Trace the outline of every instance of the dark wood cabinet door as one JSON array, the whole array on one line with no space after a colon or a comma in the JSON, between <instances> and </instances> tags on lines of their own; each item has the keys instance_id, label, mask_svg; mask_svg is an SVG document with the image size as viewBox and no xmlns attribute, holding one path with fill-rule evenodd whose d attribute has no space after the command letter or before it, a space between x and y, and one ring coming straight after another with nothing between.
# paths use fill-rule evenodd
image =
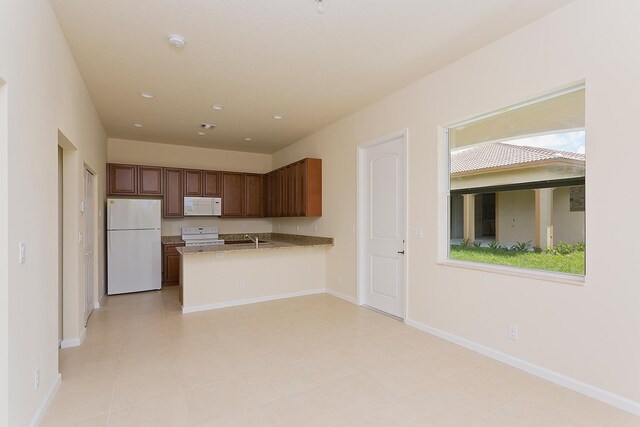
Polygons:
<instances>
[{"instance_id":1,"label":"dark wood cabinet door","mask_svg":"<svg viewBox=\"0 0 640 427\"><path fill-rule=\"evenodd\" d=\"M222 175L222 217L240 217L244 216L245 188L245 177L243 173L223 172Z\"/></svg>"},{"instance_id":2,"label":"dark wood cabinet door","mask_svg":"<svg viewBox=\"0 0 640 427\"><path fill-rule=\"evenodd\" d=\"M184 196L203 196L202 187L202 171L198 170L184 170Z\"/></svg>"},{"instance_id":3,"label":"dark wood cabinet door","mask_svg":"<svg viewBox=\"0 0 640 427\"><path fill-rule=\"evenodd\" d=\"M163 286L177 285L180 278L180 255L176 248L179 247L184 246L184 244L163 244L163 267L162 276Z\"/></svg>"},{"instance_id":4,"label":"dark wood cabinet door","mask_svg":"<svg viewBox=\"0 0 640 427\"><path fill-rule=\"evenodd\" d=\"M203 171L203 196L208 197L220 197L221 193L220 178L220 172L214 171Z\"/></svg>"},{"instance_id":5,"label":"dark wood cabinet door","mask_svg":"<svg viewBox=\"0 0 640 427\"><path fill-rule=\"evenodd\" d=\"M183 169L178 169L164 168L164 196L163 201L164 217L183 217Z\"/></svg>"},{"instance_id":6,"label":"dark wood cabinet door","mask_svg":"<svg viewBox=\"0 0 640 427\"><path fill-rule=\"evenodd\" d=\"M144 166L138 166L138 195L163 195L162 180L162 167Z\"/></svg>"},{"instance_id":7,"label":"dark wood cabinet door","mask_svg":"<svg viewBox=\"0 0 640 427\"><path fill-rule=\"evenodd\" d=\"M262 175L256 174L245 174L245 208L244 212L246 217L263 217L263 179Z\"/></svg>"},{"instance_id":8,"label":"dark wood cabinet door","mask_svg":"<svg viewBox=\"0 0 640 427\"><path fill-rule=\"evenodd\" d=\"M287 168L283 168L278 171L278 190L280 194L278 206L279 216L288 216L287 207L288 207L287 190L287 185L289 182L288 178L289 174Z\"/></svg>"},{"instance_id":9,"label":"dark wood cabinet door","mask_svg":"<svg viewBox=\"0 0 640 427\"><path fill-rule=\"evenodd\" d=\"M271 216L271 208L269 202L271 199L271 174L264 174L263 181L263 191L264 197L263 195L264 202L263 213L265 217Z\"/></svg>"},{"instance_id":10,"label":"dark wood cabinet door","mask_svg":"<svg viewBox=\"0 0 640 427\"><path fill-rule=\"evenodd\" d=\"M108 195L137 195L137 166L131 165L109 164L108 167Z\"/></svg>"},{"instance_id":11,"label":"dark wood cabinet door","mask_svg":"<svg viewBox=\"0 0 640 427\"><path fill-rule=\"evenodd\" d=\"M176 285L180 278L180 254L169 254L165 256L165 266L166 272L165 281L167 285Z\"/></svg>"},{"instance_id":12,"label":"dark wood cabinet door","mask_svg":"<svg viewBox=\"0 0 640 427\"><path fill-rule=\"evenodd\" d=\"M297 216L296 202L297 182L298 179L297 174L298 169L296 164L292 164L292 165L288 167L288 186L287 190L288 196L288 209L287 207L288 216Z\"/></svg>"},{"instance_id":13,"label":"dark wood cabinet door","mask_svg":"<svg viewBox=\"0 0 640 427\"><path fill-rule=\"evenodd\" d=\"M295 212L294 212L296 216L306 216L305 201L306 175L306 163L303 161L294 164L295 176L295 181L294 198Z\"/></svg>"},{"instance_id":14,"label":"dark wood cabinet door","mask_svg":"<svg viewBox=\"0 0 640 427\"><path fill-rule=\"evenodd\" d=\"M320 159L308 158L304 160L304 178L305 182L303 191L304 191L303 201L305 211L304 215L308 217L318 217L322 216L322 160Z\"/></svg>"}]
</instances>

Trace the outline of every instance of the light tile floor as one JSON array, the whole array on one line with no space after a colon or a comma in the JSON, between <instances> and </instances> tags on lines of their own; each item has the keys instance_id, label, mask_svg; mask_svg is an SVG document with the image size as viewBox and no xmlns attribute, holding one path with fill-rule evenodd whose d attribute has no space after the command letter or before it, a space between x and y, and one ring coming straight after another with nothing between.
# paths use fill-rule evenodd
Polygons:
<instances>
[{"instance_id":1,"label":"light tile floor","mask_svg":"<svg viewBox=\"0 0 640 427\"><path fill-rule=\"evenodd\" d=\"M640 426L640 418L631 415L402 324L396 320L327 295L310 296L185 315L181 314L176 287L164 291L105 297L103 308L95 311L89 320L87 336L82 346L60 351L60 362L63 381L44 419L43 426L421 426Z\"/></svg>"}]
</instances>

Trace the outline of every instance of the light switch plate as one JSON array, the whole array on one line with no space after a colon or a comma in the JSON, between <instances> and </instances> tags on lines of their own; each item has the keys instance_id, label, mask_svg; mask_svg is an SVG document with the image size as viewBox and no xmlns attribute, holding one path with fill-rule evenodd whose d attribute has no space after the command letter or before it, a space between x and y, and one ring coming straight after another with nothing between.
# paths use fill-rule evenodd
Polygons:
<instances>
[{"instance_id":1,"label":"light switch plate","mask_svg":"<svg viewBox=\"0 0 640 427\"><path fill-rule=\"evenodd\" d=\"M422 239L423 237L423 229L421 228L414 228L413 230L413 234L414 238L418 239Z\"/></svg>"}]
</instances>

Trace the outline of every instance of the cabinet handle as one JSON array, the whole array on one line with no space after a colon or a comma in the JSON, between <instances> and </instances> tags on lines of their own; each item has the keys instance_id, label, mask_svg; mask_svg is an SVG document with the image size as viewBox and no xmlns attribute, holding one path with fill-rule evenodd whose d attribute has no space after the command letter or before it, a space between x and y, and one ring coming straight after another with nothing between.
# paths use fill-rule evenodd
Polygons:
<instances>
[{"instance_id":1,"label":"cabinet handle","mask_svg":"<svg viewBox=\"0 0 640 427\"><path fill-rule=\"evenodd\" d=\"M398 251L398 254L403 254L404 256L405 252L403 249L402 251Z\"/></svg>"}]
</instances>

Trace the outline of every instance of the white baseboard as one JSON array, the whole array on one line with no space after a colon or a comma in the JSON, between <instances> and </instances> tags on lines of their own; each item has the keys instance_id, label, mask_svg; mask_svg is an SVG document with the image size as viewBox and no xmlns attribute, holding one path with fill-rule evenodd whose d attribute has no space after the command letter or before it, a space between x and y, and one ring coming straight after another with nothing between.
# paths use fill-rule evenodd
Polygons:
<instances>
[{"instance_id":1,"label":"white baseboard","mask_svg":"<svg viewBox=\"0 0 640 427\"><path fill-rule=\"evenodd\" d=\"M357 301L356 298L348 296L349 295L344 294L328 288L326 288L325 291L326 293L351 303L357 305Z\"/></svg>"},{"instance_id":2,"label":"white baseboard","mask_svg":"<svg viewBox=\"0 0 640 427\"><path fill-rule=\"evenodd\" d=\"M522 370L556 384L593 398L636 415L640 415L640 403L615 394L608 391L582 382L523 360L482 345L473 341L463 338L413 320L407 319L406 324L413 327L484 355L488 357Z\"/></svg>"},{"instance_id":3,"label":"white baseboard","mask_svg":"<svg viewBox=\"0 0 640 427\"><path fill-rule=\"evenodd\" d=\"M94 304L94 309L99 309L101 306L102 301L104 297L107 294L102 294L102 296L100 297L98 302Z\"/></svg>"},{"instance_id":4,"label":"white baseboard","mask_svg":"<svg viewBox=\"0 0 640 427\"><path fill-rule=\"evenodd\" d=\"M61 374L57 373L53 383L44 399L38 407L30 423L29 422L29 427L34 427L39 426L56 392L60 385L61 381Z\"/></svg>"},{"instance_id":5,"label":"white baseboard","mask_svg":"<svg viewBox=\"0 0 640 427\"><path fill-rule=\"evenodd\" d=\"M296 297L317 294L325 293L325 288L316 289L292 292L288 293L258 297L228 301L217 303L200 305L187 307L183 307L182 312L185 313L191 313L215 309L232 307L263 302Z\"/></svg>"},{"instance_id":6,"label":"white baseboard","mask_svg":"<svg viewBox=\"0 0 640 427\"><path fill-rule=\"evenodd\" d=\"M86 336L86 327L83 327L79 336L80 337L67 340L63 340L60 344L61 349L62 348L68 348L73 347L80 346L84 340Z\"/></svg>"}]
</instances>

